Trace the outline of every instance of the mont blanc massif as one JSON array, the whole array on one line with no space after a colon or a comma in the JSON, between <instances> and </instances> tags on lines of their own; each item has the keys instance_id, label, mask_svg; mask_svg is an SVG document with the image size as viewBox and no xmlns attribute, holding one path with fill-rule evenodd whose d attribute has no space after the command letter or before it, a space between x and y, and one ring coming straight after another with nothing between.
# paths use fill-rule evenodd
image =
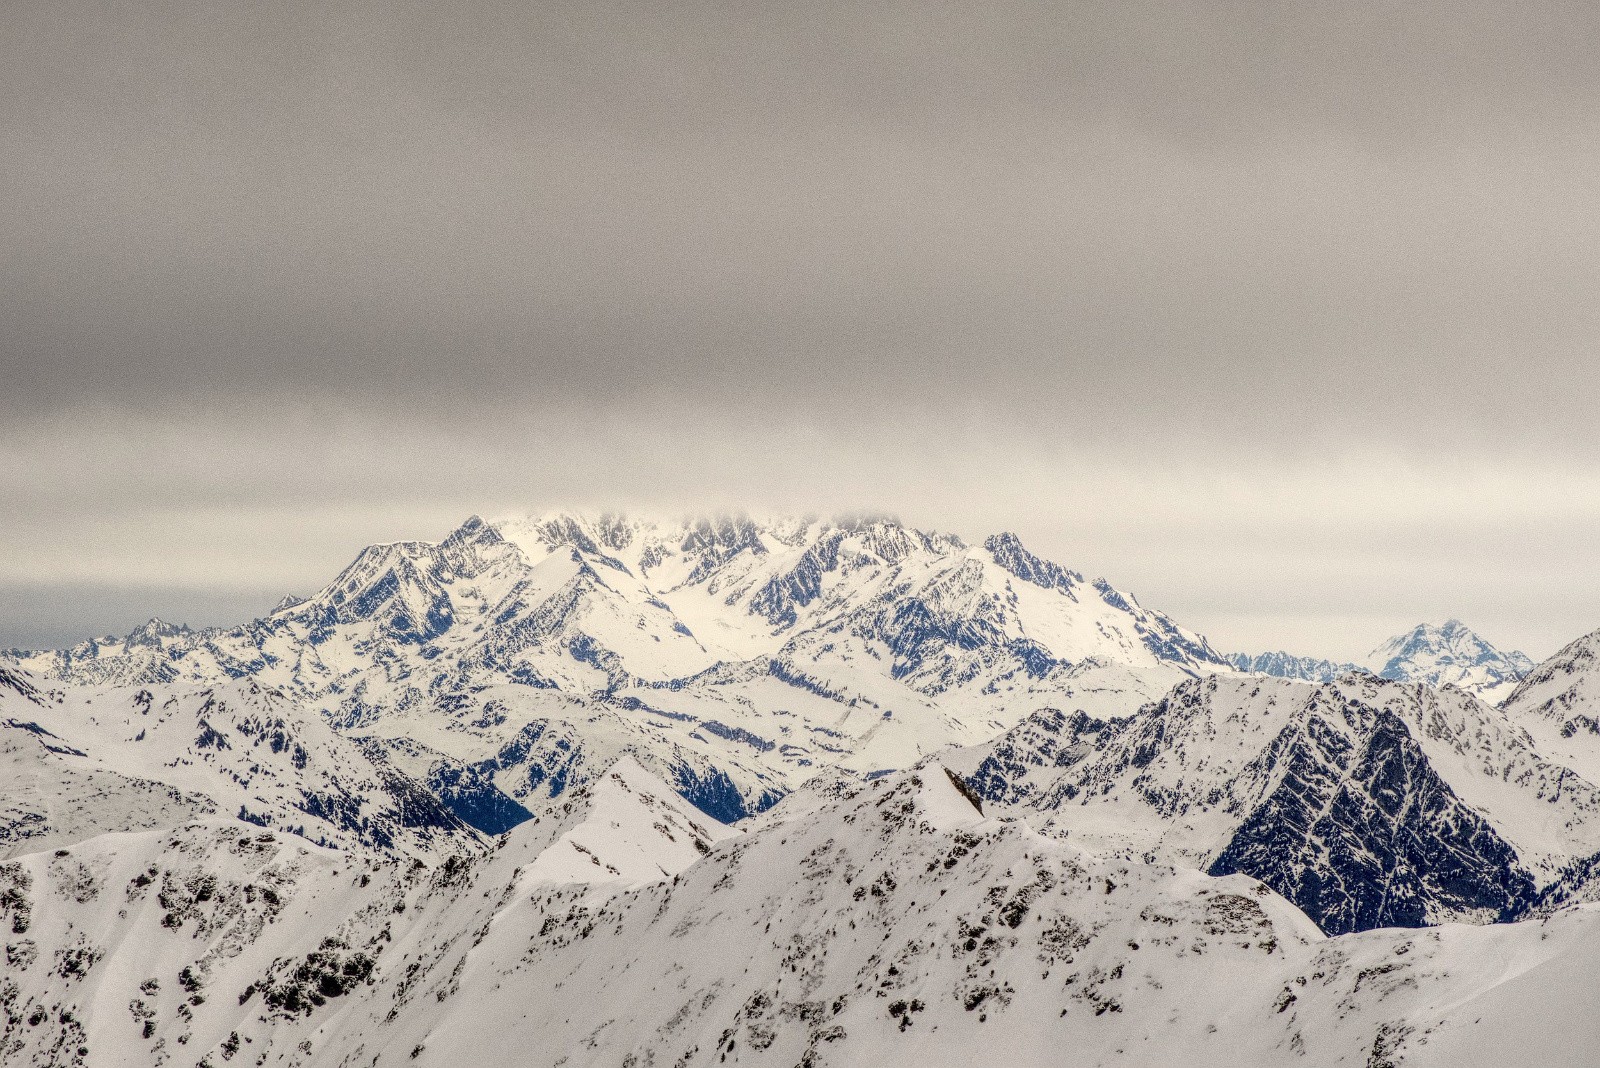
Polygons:
<instances>
[{"instance_id":1,"label":"mont blanc massif","mask_svg":"<svg viewBox=\"0 0 1600 1068\"><path fill-rule=\"evenodd\" d=\"M1039 557L1006 532L977 544L881 518L652 520L562 514L495 522L471 518L442 541L371 545L323 589L234 628L198 630L159 621L62 650L0 654L0 1064L22 1066L611 1066L1100 1065L1600 1064L1600 632L1577 638L1544 664L1492 646L1456 620L1393 637L1356 665L1269 652L1229 653L1111 584Z\"/></svg>"}]
</instances>

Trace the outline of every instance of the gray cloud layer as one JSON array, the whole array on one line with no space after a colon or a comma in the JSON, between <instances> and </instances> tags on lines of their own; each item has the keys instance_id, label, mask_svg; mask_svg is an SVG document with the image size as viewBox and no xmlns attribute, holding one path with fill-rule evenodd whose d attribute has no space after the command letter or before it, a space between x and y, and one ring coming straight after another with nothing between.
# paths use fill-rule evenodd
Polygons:
<instances>
[{"instance_id":1,"label":"gray cloud layer","mask_svg":"<svg viewBox=\"0 0 1600 1068\"><path fill-rule=\"evenodd\" d=\"M1593 4L790 4L360 4L16 3L0 50L0 429L1 489L0 644L46 632L53 588L86 620L120 588L216 598L220 615L280 584L304 590L366 540L442 531L460 513L571 501L884 507L971 532L1009 524L1231 642L1350 654L1421 615L1463 614L1495 637L1543 648L1600 622L1579 545L1595 518L1581 502L1595 450L1600 72L1591 59L1600 13Z\"/></svg>"}]
</instances>

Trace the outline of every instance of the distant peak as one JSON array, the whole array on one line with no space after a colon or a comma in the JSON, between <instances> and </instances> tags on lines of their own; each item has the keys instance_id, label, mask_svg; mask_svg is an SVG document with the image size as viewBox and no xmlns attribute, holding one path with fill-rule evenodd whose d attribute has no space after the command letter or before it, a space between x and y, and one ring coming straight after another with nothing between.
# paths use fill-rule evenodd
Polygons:
<instances>
[{"instance_id":1,"label":"distant peak","mask_svg":"<svg viewBox=\"0 0 1600 1068\"><path fill-rule=\"evenodd\" d=\"M1458 618L1451 618L1441 623L1422 622L1402 633L1397 634L1374 650L1374 654L1421 642L1449 642L1472 641L1492 649L1485 640Z\"/></svg>"},{"instance_id":2,"label":"distant peak","mask_svg":"<svg viewBox=\"0 0 1600 1068\"><path fill-rule=\"evenodd\" d=\"M442 544L448 546L472 543L481 545L498 543L503 539L497 527L475 514L470 516L458 527L448 535Z\"/></svg>"},{"instance_id":3,"label":"distant peak","mask_svg":"<svg viewBox=\"0 0 1600 1068\"><path fill-rule=\"evenodd\" d=\"M607 512L596 515L574 510L560 510L537 515L501 519L485 526L507 540L525 547L536 544L548 550L566 546L594 555L602 555L627 547L633 539L636 523L619 513Z\"/></svg>"},{"instance_id":4,"label":"distant peak","mask_svg":"<svg viewBox=\"0 0 1600 1068\"><path fill-rule=\"evenodd\" d=\"M186 624L172 624L157 617L153 618L131 630L124 640L130 643L142 641L148 641L165 637L176 637L192 633Z\"/></svg>"},{"instance_id":5,"label":"distant peak","mask_svg":"<svg viewBox=\"0 0 1600 1068\"><path fill-rule=\"evenodd\" d=\"M1422 623L1390 639L1372 651L1360 666L1385 679L1422 682L1436 687L1449 683L1482 693L1517 680L1532 667L1532 662L1521 652L1501 650L1479 635L1458 618L1452 617L1440 624Z\"/></svg>"}]
</instances>

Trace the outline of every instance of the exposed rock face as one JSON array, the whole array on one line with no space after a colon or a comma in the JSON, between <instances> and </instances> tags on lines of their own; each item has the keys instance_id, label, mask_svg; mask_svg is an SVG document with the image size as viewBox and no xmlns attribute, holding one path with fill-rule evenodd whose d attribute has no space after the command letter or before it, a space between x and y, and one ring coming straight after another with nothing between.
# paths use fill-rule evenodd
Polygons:
<instances>
[{"instance_id":1,"label":"exposed rock face","mask_svg":"<svg viewBox=\"0 0 1600 1068\"><path fill-rule=\"evenodd\" d=\"M1434 770L1402 720L1387 711L1379 711L1351 735L1317 719L1284 743L1278 784L1243 821L1207 869L1212 874L1246 873L1260 879L1308 913L1330 934L1384 927L1416 927L1451 919L1501 920L1514 916L1533 899L1534 883L1511 848L1483 818L1462 802Z\"/></svg>"},{"instance_id":2,"label":"exposed rock face","mask_svg":"<svg viewBox=\"0 0 1600 1068\"><path fill-rule=\"evenodd\" d=\"M965 768L967 782L986 800L1042 815L1079 840L1126 856L1182 860L1214 873L1245 872L1272 886L1332 933L1456 920L1486 922L1516 916L1533 901L1540 876L1552 879L1563 862L1600 846L1600 789L1545 758L1495 710L1466 694L1349 675L1323 687L1281 680L1218 677L1185 683L1130 717L1106 719L1043 709L979 752L983 757Z\"/></svg>"},{"instance_id":3,"label":"exposed rock face","mask_svg":"<svg viewBox=\"0 0 1600 1068\"><path fill-rule=\"evenodd\" d=\"M496 837L532 817L528 810L493 784L492 778L479 768L465 764L409 739L385 739L367 738L359 742L362 751L377 765L391 767L410 779L424 784L435 798L461 821L485 835Z\"/></svg>"},{"instance_id":4,"label":"exposed rock face","mask_svg":"<svg viewBox=\"0 0 1600 1068\"><path fill-rule=\"evenodd\" d=\"M993 746L990 753L967 780L980 797L1004 804L1012 804L1034 798L1044 782L1053 780L1054 773L1078 764L1119 736L1130 720L1100 720L1080 711L1066 713L1056 709L1043 709L1031 715Z\"/></svg>"}]
</instances>

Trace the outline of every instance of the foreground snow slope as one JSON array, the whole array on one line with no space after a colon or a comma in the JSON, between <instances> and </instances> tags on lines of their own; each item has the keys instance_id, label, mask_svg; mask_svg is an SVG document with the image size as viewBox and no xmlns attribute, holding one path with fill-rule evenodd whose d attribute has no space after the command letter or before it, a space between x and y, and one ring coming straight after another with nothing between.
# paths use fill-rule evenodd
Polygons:
<instances>
[{"instance_id":1,"label":"foreground snow slope","mask_svg":"<svg viewBox=\"0 0 1600 1068\"><path fill-rule=\"evenodd\" d=\"M649 836L681 837L668 792L634 767L513 831L490 856L452 858L434 869L360 860L236 823L96 838L59 853L31 853L0 867L0 923L6 924L8 967L0 986L0 1060L15 1065L368 1065L823 1065L983 1063L1002 1048L1009 1063L1150 1064L1458 1064L1471 1051L1551 1065L1591 1064L1595 1025L1587 1003L1600 966L1600 911L1561 912L1545 923L1372 932L1329 939L1259 881L1097 856L1018 821L983 816L944 769L932 764L823 803L752 833L689 847L699 859L668 877L569 882L541 864L552 849L607 827L620 851L571 873L587 875L624 855L663 857Z\"/></svg>"},{"instance_id":2,"label":"foreground snow slope","mask_svg":"<svg viewBox=\"0 0 1600 1068\"><path fill-rule=\"evenodd\" d=\"M227 1060L257 1040L240 1022L264 1012L285 1035L326 1005L344 1005L366 992L392 935L437 902L449 902L460 916L472 913L459 894L470 866L465 854L452 854L432 871L417 861L333 850L234 820L216 819L156 832L104 834L65 849L26 854L0 865L0 930L6 932L6 973L0 984L0 1063L45 1065L193 1063L209 1050L212 1062ZM669 878L735 832L710 822L635 764L623 762L502 838L492 863L484 862L507 894L552 887L579 891L591 883L602 898L622 888Z\"/></svg>"}]
</instances>

